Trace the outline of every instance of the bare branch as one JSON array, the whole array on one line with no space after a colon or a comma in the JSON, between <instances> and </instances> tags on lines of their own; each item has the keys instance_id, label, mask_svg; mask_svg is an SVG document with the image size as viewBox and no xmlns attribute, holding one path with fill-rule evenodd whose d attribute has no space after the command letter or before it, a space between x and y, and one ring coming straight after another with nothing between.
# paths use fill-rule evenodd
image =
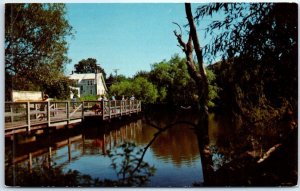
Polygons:
<instances>
[{"instance_id":1,"label":"bare branch","mask_svg":"<svg viewBox=\"0 0 300 191\"><path fill-rule=\"evenodd\" d=\"M272 153L276 151L278 148L279 147L283 146L281 145L283 144L277 144L275 145L268 150L263 156L263 157L258 160L257 163L261 163L270 157Z\"/></svg>"},{"instance_id":2,"label":"bare branch","mask_svg":"<svg viewBox=\"0 0 300 191\"><path fill-rule=\"evenodd\" d=\"M177 40L180 46L183 50L186 54L187 48L186 43L183 42L182 37L179 33L178 35L177 33L174 29L174 34L177 38Z\"/></svg>"},{"instance_id":3,"label":"bare branch","mask_svg":"<svg viewBox=\"0 0 300 191\"><path fill-rule=\"evenodd\" d=\"M181 26L177 23L175 22L171 22L174 24L178 26L180 30L180 36L182 36L182 31Z\"/></svg>"}]
</instances>

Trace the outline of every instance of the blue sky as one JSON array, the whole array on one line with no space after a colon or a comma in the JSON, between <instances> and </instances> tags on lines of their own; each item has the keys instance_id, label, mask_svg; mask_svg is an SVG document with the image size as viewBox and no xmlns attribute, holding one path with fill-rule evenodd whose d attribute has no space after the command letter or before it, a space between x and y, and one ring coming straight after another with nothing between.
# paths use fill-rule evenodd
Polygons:
<instances>
[{"instance_id":1,"label":"blue sky","mask_svg":"<svg viewBox=\"0 0 300 191\"><path fill-rule=\"evenodd\" d=\"M177 45L177 41L173 33L173 29L179 29L171 22L177 22L182 26L187 23L185 15L184 3L171 3L165 4L161 3L143 4L127 3L122 4L116 3L108 4L100 3L92 4L88 3L84 4L72 3L67 5L67 13L66 17L75 31L75 39L68 39L69 45L68 57L73 60L66 68L66 74L69 74L74 68L74 64L78 63L81 59L93 58L97 59L97 63L103 67L107 74L114 73L113 69L119 69L117 74L122 74L126 76L132 76L137 72L143 70L149 71L151 69L150 65L156 62L160 62L164 59L170 59L172 55L178 53L184 56L181 50ZM203 31L199 29L200 40L203 44ZM198 5L193 4L193 10Z\"/></svg>"}]
</instances>

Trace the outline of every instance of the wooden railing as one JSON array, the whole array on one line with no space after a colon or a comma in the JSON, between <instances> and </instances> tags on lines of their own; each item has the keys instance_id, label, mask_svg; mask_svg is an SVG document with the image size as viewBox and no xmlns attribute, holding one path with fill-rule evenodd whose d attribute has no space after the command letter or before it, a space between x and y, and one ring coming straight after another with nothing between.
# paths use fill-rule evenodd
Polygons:
<instances>
[{"instance_id":1,"label":"wooden railing","mask_svg":"<svg viewBox=\"0 0 300 191\"><path fill-rule=\"evenodd\" d=\"M87 116L100 116L104 120L140 112L141 110L141 101L137 100L127 101L118 100L114 101L86 101L73 103L68 101L49 101L43 102L39 101L27 102L5 102L5 131L11 131L11 133L15 133L21 131L27 131L29 132L35 128L40 128L42 125L47 127L61 125L67 125L71 123L79 122ZM97 104L98 106L97 110L92 108Z\"/></svg>"}]
</instances>

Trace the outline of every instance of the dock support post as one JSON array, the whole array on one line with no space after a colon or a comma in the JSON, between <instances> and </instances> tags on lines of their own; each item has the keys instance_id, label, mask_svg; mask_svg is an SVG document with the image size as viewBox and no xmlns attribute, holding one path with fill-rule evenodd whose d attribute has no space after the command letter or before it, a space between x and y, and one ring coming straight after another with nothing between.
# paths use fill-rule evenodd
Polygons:
<instances>
[{"instance_id":1,"label":"dock support post","mask_svg":"<svg viewBox=\"0 0 300 191\"><path fill-rule=\"evenodd\" d=\"M70 154L72 154L71 149L71 142L70 138L67 139L68 143L68 160L70 163L72 159L72 155Z\"/></svg>"},{"instance_id":2,"label":"dock support post","mask_svg":"<svg viewBox=\"0 0 300 191\"><path fill-rule=\"evenodd\" d=\"M32 171L32 153L30 152L28 156L28 167L31 174Z\"/></svg>"},{"instance_id":3,"label":"dock support post","mask_svg":"<svg viewBox=\"0 0 300 191\"><path fill-rule=\"evenodd\" d=\"M26 104L27 122L28 127L27 131L30 132L31 131L31 127L30 114L30 104L28 101Z\"/></svg>"}]
</instances>

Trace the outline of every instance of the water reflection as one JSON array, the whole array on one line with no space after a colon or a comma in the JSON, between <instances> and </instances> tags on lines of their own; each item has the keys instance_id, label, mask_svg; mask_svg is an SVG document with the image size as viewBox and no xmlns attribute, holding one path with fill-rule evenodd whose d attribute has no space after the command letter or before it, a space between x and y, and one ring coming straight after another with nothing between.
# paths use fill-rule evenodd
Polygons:
<instances>
[{"instance_id":1,"label":"water reflection","mask_svg":"<svg viewBox=\"0 0 300 191\"><path fill-rule=\"evenodd\" d=\"M22 143L16 139L12 142L6 141L6 153L5 157L6 179L13 179L20 178L27 173L16 174L16 169L27 169L28 173L39 172L40 176L47 169L57 168L59 172L75 174L73 172L89 176L89 182L100 186L131 185L124 182L120 183L120 177L115 171L120 172L120 169L112 168L112 153L129 142L134 143L134 147L139 148L144 148L152 139L157 130L147 124L141 119L136 121L124 124L113 123L108 125L102 124L87 127L83 127L66 130L58 130L48 134L36 135L36 142ZM203 180L201 165L198 148L197 141L192 129L186 125L177 125L162 133L153 143L148 149L143 160L142 166L149 168L146 174L149 178L150 182L146 181L142 182L145 186L192 186L192 182L201 181ZM132 156L137 160L139 154L135 152ZM153 165L157 170L154 175L152 167ZM40 186L46 183L42 180ZM144 180L146 176L139 176ZM13 181L7 181L14 185ZM86 181L84 185L88 186ZM91 180L97 180L96 182Z\"/></svg>"},{"instance_id":2,"label":"water reflection","mask_svg":"<svg viewBox=\"0 0 300 191\"><path fill-rule=\"evenodd\" d=\"M171 160L175 165L179 167L184 164L190 166L192 165L195 159L199 158L199 152L197 140L195 133L191 130L189 126L185 125L177 125L173 127L172 126L172 130L162 133L158 138L153 144L152 148L155 155L161 158L165 161Z\"/></svg>"}]
</instances>

